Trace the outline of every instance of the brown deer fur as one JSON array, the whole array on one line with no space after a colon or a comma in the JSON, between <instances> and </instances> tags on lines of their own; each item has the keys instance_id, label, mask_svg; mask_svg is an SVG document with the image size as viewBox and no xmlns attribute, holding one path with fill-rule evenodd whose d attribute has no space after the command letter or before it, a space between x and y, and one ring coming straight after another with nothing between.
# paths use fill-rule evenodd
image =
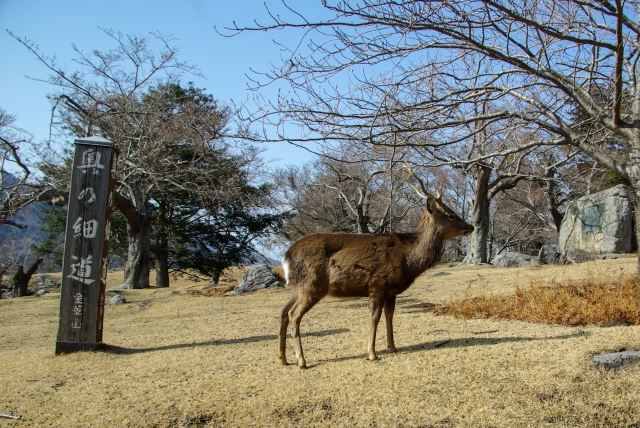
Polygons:
<instances>
[{"instance_id":1,"label":"brown deer fur","mask_svg":"<svg viewBox=\"0 0 640 428\"><path fill-rule=\"evenodd\" d=\"M279 357L282 364L286 365L286 337L288 325L292 323L291 332L298 364L302 368L306 367L300 336L300 323L302 316L326 295L342 298L368 297L371 314L371 326L368 347L368 360L377 360L375 349L376 329L384 307L387 331L387 345L391 352L396 352L393 337L392 319L397 295L406 290L418 275L439 261L443 245L446 240L471 233L474 229L440 201L442 200L428 195L426 207L417 232L413 233L368 234L320 233L306 236L293 243L283 257L283 266L288 285L292 287L292 297L281 312L279 334Z\"/></svg>"}]
</instances>

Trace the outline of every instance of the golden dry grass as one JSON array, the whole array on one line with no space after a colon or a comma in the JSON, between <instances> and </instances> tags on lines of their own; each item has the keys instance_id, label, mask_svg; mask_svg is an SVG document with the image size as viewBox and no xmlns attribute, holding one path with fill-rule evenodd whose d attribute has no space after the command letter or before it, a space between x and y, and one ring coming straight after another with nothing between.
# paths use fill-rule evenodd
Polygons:
<instances>
[{"instance_id":1,"label":"golden dry grass","mask_svg":"<svg viewBox=\"0 0 640 428\"><path fill-rule=\"evenodd\" d=\"M538 323L559 324L575 326L588 324L605 325L620 325L640 324L640 284L636 275L622 275L617 280L611 281L591 277L584 280L559 283L554 279L549 282L539 281L537 285L529 287L516 287L513 295L494 294L485 289L483 294L442 305L435 306L431 311L437 315L451 315L467 319L474 317L512 319Z\"/></svg>"},{"instance_id":2,"label":"golden dry grass","mask_svg":"<svg viewBox=\"0 0 640 428\"><path fill-rule=\"evenodd\" d=\"M379 328L377 345L381 359L376 362L365 361L369 319L366 300L344 301L324 299L306 315L301 326L309 370L277 364L277 313L290 297L287 289L267 290L247 295L223 297L193 297L188 290L201 290L207 284L177 281L168 289L124 290L128 303L105 309L105 351L54 356L58 301L57 294L0 301L0 413L21 414L23 421L0 420L0 426L119 427L212 426L435 426L523 427L528 426L640 426L640 366L630 366L612 373L595 370L590 357L605 351L640 348L640 326L561 326L508 320L468 319L433 315L422 308L488 293L509 295L538 281L555 278L558 283L586 280L590 276L608 280L635 269L636 259L603 260L580 266L515 269L497 269L489 266L449 268L442 266L425 273L399 299L394 320L398 353L387 353L384 328ZM109 273L109 286L118 285L121 273ZM149 302L149 308L141 309L137 302Z\"/></svg>"}]
</instances>

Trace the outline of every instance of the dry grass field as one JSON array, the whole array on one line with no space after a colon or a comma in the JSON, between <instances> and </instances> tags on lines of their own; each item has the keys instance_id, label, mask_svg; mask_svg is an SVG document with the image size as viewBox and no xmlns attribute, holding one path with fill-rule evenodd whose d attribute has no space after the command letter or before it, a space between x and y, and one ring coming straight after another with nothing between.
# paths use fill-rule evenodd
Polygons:
<instances>
[{"instance_id":1,"label":"dry grass field","mask_svg":"<svg viewBox=\"0 0 640 428\"><path fill-rule=\"evenodd\" d=\"M345 301L326 299L314 307L303 319L302 330L308 369L278 365L276 330L278 313L289 297L290 290L279 289L238 296L198 296L189 292L202 289L205 284L176 280L170 289L123 290L128 303L105 309L105 351L54 356L59 294L0 300L0 413L22 415L22 420L0 419L1 427L47 426L68 427L275 426L447 427L452 426L497 427L557 426L640 427L640 366L629 366L613 372L596 371L590 357L609 350L640 349L640 326L563 326L492 319L437 316L425 310L435 304L444 304L477 294L513 294L516 287L524 288L553 280L614 279L636 268L634 257L565 267L551 266L501 270L490 266L449 268L444 265L426 272L399 298L394 322L398 354L385 352L384 320L379 328L377 347L381 359L373 363L365 360L369 316L365 299ZM108 286L119 285L122 272L109 272ZM150 305L145 309L137 306L142 300ZM294 355L289 342L290 361Z\"/></svg>"}]
</instances>

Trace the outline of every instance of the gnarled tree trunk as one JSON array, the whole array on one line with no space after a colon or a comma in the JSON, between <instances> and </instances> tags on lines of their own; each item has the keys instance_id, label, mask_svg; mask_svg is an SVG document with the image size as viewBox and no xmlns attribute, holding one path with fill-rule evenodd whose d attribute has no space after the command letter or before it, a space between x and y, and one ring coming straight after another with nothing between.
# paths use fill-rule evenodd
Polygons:
<instances>
[{"instance_id":1,"label":"gnarled tree trunk","mask_svg":"<svg viewBox=\"0 0 640 428\"><path fill-rule=\"evenodd\" d=\"M133 289L137 289L149 287L150 259L150 239L151 221L150 216L141 215L138 221L138 227L134 228L129 224L127 225L128 239L128 250L127 259L124 269L124 275L123 288Z\"/></svg>"},{"instance_id":2,"label":"gnarled tree trunk","mask_svg":"<svg viewBox=\"0 0 640 428\"><path fill-rule=\"evenodd\" d=\"M165 233L160 232L156 234L156 240L153 253L155 261L156 275L156 287L161 288L169 287L170 282L169 273L169 267L168 258L169 254L168 247L168 239Z\"/></svg>"},{"instance_id":3,"label":"gnarled tree trunk","mask_svg":"<svg viewBox=\"0 0 640 428\"><path fill-rule=\"evenodd\" d=\"M32 275L35 273L39 266L43 261L43 259L39 258L32 265L27 272L24 272L24 269L22 265L18 266L17 270L13 277L13 297L22 297L27 295L28 289L28 284L31 279Z\"/></svg>"},{"instance_id":4,"label":"gnarled tree trunk","mask_svg":"<svg viewBox=\"0 0 640 428\"><path fill-rule=\"evenodd\" d=\"M489 207L490 203L488 194L489 192L489 181L492 170L489 166L478 164L473 167L474 197L472 207L472 218L471 223L474 227L474 231L469 237L467 254L462 263L465 264L473 264L488 263L488 258L487 244L489 233L489 224L490 218Z\"/></svg>"},{"instance_id":5,"label":"gnarled tree trunk","mask_svg":"<svg viewBox=\"0 0 640 428\"><path fill-rule=\"evenodd\" d=\"M131 186L131 193L134 198L133 202L116 192L115 197L115 205L123 214L127 220L128 250L127 258L124 269L124 280L121 288L132 289L137 289L149 287L150 260L150 247L151 215L146 198L142 195L142 191L136 186Z\"/></svg>"}]
</instances>

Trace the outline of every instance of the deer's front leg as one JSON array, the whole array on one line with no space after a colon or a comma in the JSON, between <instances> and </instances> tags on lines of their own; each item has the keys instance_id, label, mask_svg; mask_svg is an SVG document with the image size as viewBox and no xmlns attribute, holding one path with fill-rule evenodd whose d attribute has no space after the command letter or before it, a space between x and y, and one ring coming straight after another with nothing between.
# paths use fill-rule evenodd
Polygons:
<instances>
[{"instance_id":1,"label":"deer's front leg","mask_svg":"<svg viewBox=\"0 0 640 428\"><path fill-rule=\"evenodd\" d=\"M387 344L390 352L396 353L396 348L394 342L393 330L393 326L392 321L394 313L396 300L396 295L387 298L384 306L386 323L387 337Z\"/></svg>"},{"instance_id":2,"label":"deer's front leg","mask_svg":"<svg viewBox=\"0 0 640 428\"><path fill-rule=\"evenodd\" d=\"M378 296L371 296L369 304L370 308L371 316L370 335L368 349L368 359L372 361L377 359L375 351L375 346L377 326L381 316L384 303L385 299Z\"/></svg>"}]
</instances>

